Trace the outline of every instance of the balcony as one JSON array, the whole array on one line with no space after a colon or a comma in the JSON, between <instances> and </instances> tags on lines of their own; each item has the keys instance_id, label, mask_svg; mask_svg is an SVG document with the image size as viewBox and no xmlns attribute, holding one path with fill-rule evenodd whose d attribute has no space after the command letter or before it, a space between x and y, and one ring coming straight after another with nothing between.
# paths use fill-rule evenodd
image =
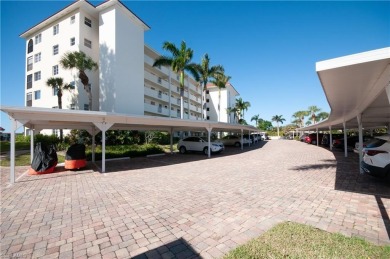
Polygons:
<instances>
[{"instance_id":1,"label":"balcony","mask_svg":"<svg viewBox=\"0 0 390 259\"><path fill-rule=\"evenodd\" d=\"M198 107L194 105L190 104L190 109L193 111L200 112L201 109Z\"/></svg>"},{"instance_id":2,"label":"balcony","mask_svg":"<svg viewBox=\"0 0 390 259\"><path fill-rule=\"evenodd\" d=\"M169 102L169 96L161 92L145 87L144 92L144 93L146 96L161 100L165 102Z\"/></svg>"},{"instance_id":3,"label":"balcony","mask_svg":"<svg viewBox=\"0 0 390 259\"><path fill-rule=\"evenodd\" d=\"M153 67L154 61L156 61L152 58L146 55L144 55L144 62L150 66L151 67ZM169 75L169 69L163 66L160 67L162 68L155 67L153 68L160 71L167 76Z\"/></svg>"},{"instance_id":4,"label":"balcony","mask_svg":"<svg viewBox=\"0 0 390 259\"><path fill-rule=\"evenodd\" d=\"M162 86L167 89L169 89L169 83L165 80L153 74L148 71L144 71L145 75L145 79L146 79L158 85Z\"/></svg>"},{"instance_id":5,"label":"balcony","mask_svg":"<svg viewBox=\"0 0 390 259\"><path fill-rule=\"evenodd\" d=\"M169 110L167 108L157 105L152 105L148 103L144 103L144 108L145 112L153 113L154 114L164 116L169 116Z\"/></svg>"}]
</instances>

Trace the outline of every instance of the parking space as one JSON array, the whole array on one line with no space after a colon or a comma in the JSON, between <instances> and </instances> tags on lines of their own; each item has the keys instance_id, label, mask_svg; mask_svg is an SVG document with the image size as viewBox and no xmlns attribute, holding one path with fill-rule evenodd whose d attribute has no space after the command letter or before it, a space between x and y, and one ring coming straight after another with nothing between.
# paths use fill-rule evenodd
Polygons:
<instances>
[{"instance_id":1,"label":"parking space","mask_svg":"<svg viewBox=\"0 0 390 259\"><path fill-rule=\"evenodd\" d=\"M179 258L217 258L233 248L263 233L277 223L288 220L307 224L332 232L338 232L348 236L358 236L378 244L390 244L389 236L390 186L388 182L359 174L358 159L352 155L345 159L342 152L331 152L326 149L292 140L272 140L246 148L242 151L238 148L228 147L222 154L213 155L210 160L201 154L169 155L107 162L107 173L101 174L91 166L85 171L67 171L45 176L24 176L13 186L2 189L1 254L5 256L60 258L126 258L130 257L147 258L169 258L175 256ZM1 169L2 180L4 175L8 171Z\"/></svg>"}]
</instances>

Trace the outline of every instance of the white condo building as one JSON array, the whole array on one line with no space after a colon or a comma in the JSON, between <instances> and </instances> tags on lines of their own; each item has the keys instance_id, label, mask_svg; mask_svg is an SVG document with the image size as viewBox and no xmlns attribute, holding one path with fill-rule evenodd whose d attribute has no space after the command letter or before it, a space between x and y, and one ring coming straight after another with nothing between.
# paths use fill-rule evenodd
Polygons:
<instances>
[{"instance_id":1,"label":"white condo building","mask_svg":"<svg viewBox=\"0 0 390 259\"><path fill-rule=\"evenodd\" d=\"M86 71L92 92L92 110L129 114L174 117L180 118L180 97L178 76L166 67L153 67L153 63L160 54L144 44L144 32L151 28L118 0L109 0L95 7L85 0L80 0L71 4L20 35L26 42L26 65L25 102L27 106L56 108L58 104L56 92L45 84L49 77L62 77L65 83L69 83L74 87L70 90L65 90L62 97L63 109L74 109L89 110L87 94L79 78L77 70L67 70L62 68L59 62L65 53L71 51L82 51L92 58L100 67L95 71ZM209 121L234 122L226 113L226 107L233 106L238 93L231 84L221 91L221 113L218 119L218 89L212 86L208 87L210 94L205 96L206 106ZM202 88L193 78L187 77L185 81L184 104L184 119L202 120L202 111L201 104Z\"/></svg>"}]
</instances>

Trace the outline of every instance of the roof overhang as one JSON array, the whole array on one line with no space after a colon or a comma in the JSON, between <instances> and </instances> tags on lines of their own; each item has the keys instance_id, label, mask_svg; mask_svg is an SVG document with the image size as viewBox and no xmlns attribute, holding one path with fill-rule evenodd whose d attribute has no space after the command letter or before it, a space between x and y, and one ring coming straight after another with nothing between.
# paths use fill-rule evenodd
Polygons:
<instances>
[{"instance_id":1,"label":"roof overhang","mask_svg":"<svg viewBox=\"0 0 390 259\"><path fill-rule=\"evenodd\" d=\"M233 124L207 121L199 121L152 116L130 115L96 111L69 110L29 107L20 107L0 106L0 110L6 113L11 117L23 124L25 127L39 131L45 129L79 129L92 130L98 124L113 124L109 129L116 130L146 130L177 131L204 131L211 128L214 131L239 131L244 130L253 132L259 130L255 127L248 125Z\"/></svg>"},{"instance_id":2,"label":"roof overhang","mask_svg":"<svg viewBox=\"0 0 390 259\"><path fill-rule=\"evenodd\" d=\"M343 128L343 123L346 123L347 128L358 128L358 116L361 115L361 121L364 128L381 127L385 126L389 127L390 121L390 47L323 61L316 63L316 70L327 99L331 109L330 115L328 119L322 122L298 129L302 130L329 129L329 125L333 128Z\"/></svg>"}]
</instances>

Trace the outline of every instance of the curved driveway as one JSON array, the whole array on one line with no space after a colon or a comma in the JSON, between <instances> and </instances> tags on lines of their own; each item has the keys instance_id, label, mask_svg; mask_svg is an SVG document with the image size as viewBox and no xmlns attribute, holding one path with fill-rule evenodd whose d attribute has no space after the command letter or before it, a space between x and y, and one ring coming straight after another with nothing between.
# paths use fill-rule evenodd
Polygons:
<instances>
[{"instance_id":1,"label":"curved driveway","mask_svg":"<svg viewBox=\"0 0 390 259\"><path fill-rule=\"evenodd\" d=\"M390 184L358 173L357 155L345 159L342 152L331 152L325 149L295 141L273 140L247 148L242 152L235 148L229 148L222 154L213 156L209 160L200 154L172 155L107 162L107 174L101 174L92 169L76 172L64 172L41 176L24 176L13 186L1 189L2 214L1 231L2 255L51 258L105 258L139 256L136 258L189 258L193 257L212 258L220 257L231 249L263 233L279 222L288 220L307 224L329 231L351 236L359 236L375 243L389 244ZM1 172L3 181L8 170L3 168Z\"/></svg>"}]
</instances>

